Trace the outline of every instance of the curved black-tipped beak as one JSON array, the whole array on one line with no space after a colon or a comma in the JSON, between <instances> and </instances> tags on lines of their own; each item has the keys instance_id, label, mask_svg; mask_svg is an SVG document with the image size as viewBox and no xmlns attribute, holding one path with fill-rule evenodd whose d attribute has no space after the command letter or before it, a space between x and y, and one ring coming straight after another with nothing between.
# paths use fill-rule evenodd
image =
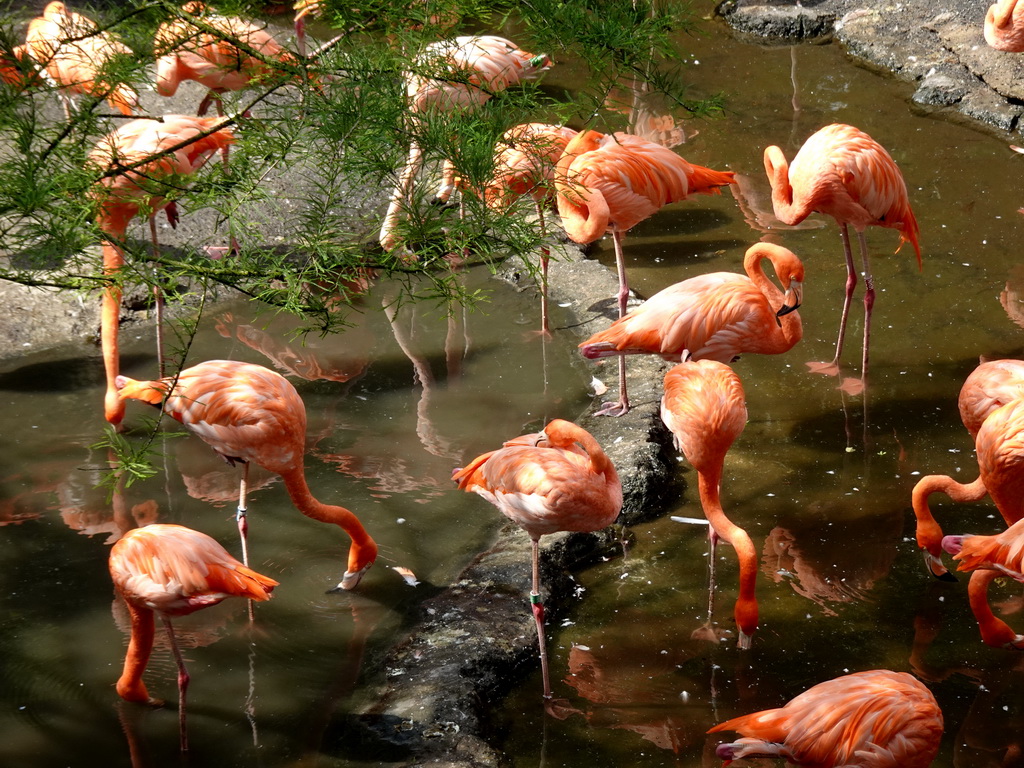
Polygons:
<instances>
[{"instance_id":1,"label":"curved black-tipped beak","mask_svg":"<svg viewBox=\"0 0 1024 768\"><path fill-rule=\"evenodd\" d=\"M776 313L776 321L781 326L781 317L797 310L801 306L802 296L802 284L798 281L792 281L784 295L784 302L782 306Z\"/></svg>"}]
</instances>

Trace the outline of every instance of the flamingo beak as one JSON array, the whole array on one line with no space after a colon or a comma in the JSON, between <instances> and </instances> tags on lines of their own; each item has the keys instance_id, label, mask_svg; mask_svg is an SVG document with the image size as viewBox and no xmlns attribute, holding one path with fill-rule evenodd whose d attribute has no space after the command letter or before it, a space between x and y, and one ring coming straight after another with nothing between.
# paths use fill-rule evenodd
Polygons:
<instances>
[{"instance_id":1,"label":"flamingo beak","mask_svg":"<svg viewBox=\"0 0 1024 768\"><path fill-rule=\"evenodd\" d=\"M802 282L793 280L785 292L784 297L784 302L781 308L777 311L776 316L777 323L781 326L780 318L785 315L795 311L801 306L802 300Z\"/></svg>"}]
</instances>

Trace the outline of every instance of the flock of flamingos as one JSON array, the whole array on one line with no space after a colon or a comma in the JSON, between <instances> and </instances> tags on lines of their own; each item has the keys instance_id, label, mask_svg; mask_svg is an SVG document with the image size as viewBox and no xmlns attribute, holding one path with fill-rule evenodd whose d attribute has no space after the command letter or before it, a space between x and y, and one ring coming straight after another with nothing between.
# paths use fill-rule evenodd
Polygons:
<instances>
[{"instance_id":1,"label":"flock of flamingos","mask_svg":"<svg viewBox=\"0 0 1024 768\"><path fill-rule=\"evenodd\" d=\"M612 234L617 262L619 320L579 345L586 358L619 357L619 398L598 411L614 417L629 410L624 361L629 354L655 354L678 364L665 375L661 415L681 451L699 474L699 496L709 524L711 548L722 538L735 548L740 562L740 586L734 612L740 648L749 648L758 620L755 548L745 531L727 520L718 497L725 454L748 421L742 384L729 364L743 353L784 354L801 339L800 302L805 268L788 249L761 241L746 251L744 275L722 272L700 275L668 287L627 313L628 284L622 252L625 232L663 207L697 193L713 194L733 182L733 174L693 165L665 146L631 135L532 123L512 128L495 150L495 176L484 190L463 189L499 211L522 194L534 198L541 227L552 200L568 237L582 244ZM153 644L156 615L165 623L177 662L182 745L186 749L185 694L188 678L169 620L234 596L267 601L277 582L248 568L246 510L247 469L252 462L282 476L293 503L304 515L342 527L352 540L341 588L354 589L377 557L377 545L352 511L316 500L306 483L303 467L306 419L303 401L285 377L258 365L213 359L150 382L119 376L117 338L120 292L113 284L103 295L103 353L108 382L104 416L119 428L128 398L150 403L180 422L229 462L243 465L237 516L244 562L239 562L209 536L179 525L154 524L128 532L112 547L109 565L114 585L129 607L133 630L117 692L128 701L155 704L142 679ZM102 139L88 157L99 173L92 193L103 240L103 268L112 276L125 264L121 246L134 216L147 215L156 250L155 214L162 209L173 224L178 214L159 186L189 178L219 151L227 164L234 120L202 116L224 91L244 88L278 62L293 63L306 51L301 25L317 2L297 2L298 55L283 48L261 26L215 13L197 1L184 4L181 17L157 31L156 88L161 95L173 94L182 80L196 80L210 90L196 114L131 119ZM981 364L964 384L959 403L964 424L975 439L980 477L965 485L941 475L921 478L913 492L918 542L935 577L952 579L940 556L947 551L971 577L968 596L985 644L1024 649L1024 638L992 614L985 595L993 578L1024 580L1024 474L1020 460L1024 434L1024 361L1000 360ZM717 747L720 758L777 757L808 766L927 766L938 752L943 717L930 691L909 674L873 669L816 684L783 707L728 720L710 730L739 732L743 737ZM833 217L840 230L849 276L834 360L820 370L836 375L858 271L865 280L861 376L842 385L853 393L867 385L873 286L864 234L867 226L893 227L921 260L918 228L901 173L885 148L855 127L835 123L810 136L790 164L779 147L765 148L764 161L776 217L793 226L815 211ZM453 472L458 488L483 496L531 536L533 580L530 599L538 633L545 699L550 697L539 570L539 540L548 532L600 530L614 522L622 506L622 490L614 465L590 433L569 421L553 420L540 432L515 438ZM72 93L106 98L111 107L129 116L138 109L138 95L129 85L106 82L102 63L128 50L89 19L54 1L28 25L25 43L0 62L0 73L10 88L56 87L70 116ZM433 111L481 108L491 94L546 71L552 61L496 36L466 36L432 44L418 58L424 69L439 62L464 76L447 80L420 74L406 78L410 119ZM927 508L929 495L941 491L960 502L991 496L1009 528L994 536L945 536ZM384 219L379 241L388 251L401 246L398 223L421 170L421 150L413 143ZM1024 50L1024 13L1007 0L989 10L985 36L994 47ZM438 196L445 201L460 185L447 162ZM542 332L547 333L545 249L541 255ZM849 227L859 240L860 267L855 263ZM765 274L770 261L779 286Z\"/></svg>"}]
</instances>

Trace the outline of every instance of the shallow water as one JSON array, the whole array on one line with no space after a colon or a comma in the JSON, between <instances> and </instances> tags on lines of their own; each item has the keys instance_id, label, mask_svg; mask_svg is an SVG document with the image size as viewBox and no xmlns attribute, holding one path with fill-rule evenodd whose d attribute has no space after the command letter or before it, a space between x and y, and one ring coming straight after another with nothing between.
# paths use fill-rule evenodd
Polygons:
<instances>
[{"instance_id":1,"label":"shallow water","mask_svg":"<svg viewBox=\"0 0 1024 768\"><path fill-rule=\"evenodd\" d=\"M578 575L582 599L550 639L556 695L566 700L561 721L542 713L539 673L529 676L493 718L494 734L515 765L716 764L707 728L726 717L782 703L817 682L851 671L881 667L915 672L928 682L944 710L947 728L937 766L1019 765L1022 699L1019 655L982 646L966 603L965 584L940 585L925 574L914 541L909 491L919 474L944 473L970 480L976 471L970 441L956 414L956 392L979 357L1020 356L1024 335L999 298L1015 281L1023 199L1004 140L917 114L906 87L850 65L836 46L766 47L737 43L719 26L706 37L685 37L696 89L730 94L725 119L686 123L688 160L747 175L741 205L730 194L672 205L628 234L625 249L633 286L643 295L705 270L739 270L743 251L763 233L755 211L771 210L760 157L765 145L777 142L791 157L805 137L829 121L851 122L885 144L903 170L922 231L923 272L890 230L869 232L877 289L869 398L842 396L831 379L807 373L805 361L831 359L846 273L834 224L775 233L807 262L802 343L785 356L745 358L735 366L746 388L750 421L727 458L722 501L763 552L758 587L762 621L749 653L736 651L731 616L737 568L729 547L720 547L714 626L725 638L718 645L690 638L707 620L706 530L665 517L631 529L629 553ZM357 593L326 593L340 579L348 539L295 513L279 481L253 473L249 524L254 566L282 582L249 633L243 605L222 604L181 621L191 673L189 728L194 765L376 764L404 759L348 717L391 641L423 598L388 568L406 566L428 585L444 586L493 536L501 517L480 500L449 487L450 469L504 438L585 409L591 367L579 360L572 342L542 346L525 334L536 326L536 298L494 285L494 300L483 312L448 318L422 307L393 326L375 306L344 336L289 345L287 328L235 307L203 327L190 359L235 358L329 377L311 381L292 376L310 413L308 473L314 494L353 508L382 546L382 556ZM98 408L102 374L98 360L70 353L34 356L0 368L4 424L0 437L0 550L4 587L0 592L0 763L15 766L178 764L176 713L121 705L113 690L125 646L125 616L113 597L105 562L110 540L124 527L157 519L197 526L234 550L237 474L192 436L161 438L158 476L122 490L111 502L94 486L107 463ZM992 505L942 504L935 511L947 532L996 530ZM159 647L146 677L152 693L174 700L175 674L169 652ZM149 335L126 346L125 373L142 376L154 370ZM680 462L680 499L670 514L699 518L694 474ZM854 304L844 360L859 370L860 300ZM134 402L128 411L135 441L153 412ZM547 78L553 88L572 81L556 67ZM594 255L611 265L611 241L604 240Z\"/></svg>"},{"instance_id":2,"label":"shallow water","mask_svg":"<svg viewBox=\"0 0 1024 768\"><path fill-rule=\"evenodd\" d=\"M684 38L698 92L729 95L725 119L687 122L688 141L677 150L692 162L743 173L742 196L699 197L668 207L630 232L624 241L630 283L642 296L704 271L740 271L743 251L765 234L800 254L808 268L802 309L805 339L785 356L746 356L734 365L746 389L750 422L727 456L721 492L726 513L749 532L761 554L757 589L761 621L749 653L736 650L732 612L737 576L736 557L727 544L718 547L717 594L712 625L722 637L720 644L690 637L707 623L708 576L706 528L664 518L632 528L628 553L579 575L582 599L551 638L552 676L565 720L543 717L538 674L522 683L492 725L514 765L717 765L713 747L734 734L705 734L713 724L739 714L780 705L812 685L844 673L882 667L915 673L929 685L944 711L946 730L936 766L1022 765L1023 704L1020 653L983 646L966 600L966 577L951 586L926 575L915 541L910 491L920 474L950 474L965 483L978 475L971 442L957 415L957 393L979 358L1022 357L1019 248L1024 200L1005 137L996 137L926 116L909 102L912 88L851 65L837 46L761 46L737 42L719 25L710 36ZM805 138L831 121L857 125L887 147L903 172L922 234L923 270L919 272L909 245L894 256L898 234L875 227L868 235L876 286L868 395L850 398L836 389L837 380L808 372L805 362L832 360L846 274L837 226L824 218L796 232L767 226L771 193L761 164L764 146L777 143L791 159ZM932 507L945 532L997 532L1003 524L990 501L959 506L933 495ZM858 286L843 356L845 377L859 374L863 310ZM681 460L682 491L670 515L701 518L695 473ZM1020 631L1020 590L1005 586L990 593ZM614 266L611 242L606 237L595 256Z\"/></svg>"},{"instance_id":3,"label":"shallow water","mask_svg":"<svg viewBox=\"0 0 1024 768\"><path fill-rule=\"evenodd\" d=\"M189 360L224 358L260 363L290 374L309 410L307 474L314 495L353 509L381 546L381 556L356 593L326 593L342 576L349 541L342 531L307 519L294 510L279 480L255 467L251 474L250 545L253 567L281 582L270 602L258 605L256 629L250 633L241 601L230 601L176 621L192 677L188 707L191 762L197 765L276 765L316 757L324 764L373 764L400 757L347 716L367 674L380 677L380 657L416 613L417 603L451 581L473 555L488 546L501 522L501 516L474 495L453 491L450 471L505 437L535 430L554 415L574 415L587 406L581 362L567 344L542 344L531 332L539 323L536 296L498 283L483 269L469 270L470 286L492 289L492 300L472 313L406 305L392 324L380 309L387 286L373 290L354 327L341 336L290 342L288 320L250 317L244 304L220 309L199 331ZM100 360L42 354L0 370L5 422L0 449L4 522L0 542L4 588L0 594L5 631L0 636L0 761L5 765L120 765L158 765L179 763L175 708L153 710L121 704L114 691L127 639L127 615L114 596L105 564L110 545L123 529L157 520L198 527L238 553L234 516L239 476L200 441L169 424L156 444L158 475L119 491L111 503L96 485L107 462L106 449L89 448L102 438ZM152 695L176 699L175 665L161 636L146 678ZM155 369L150 331L128 342L123 371L145 377ZM138 446L155 411L135 401L128 406L129 439ZM422 584L414 590L391 568L408 568Z\"/></svg>"}]
</instances>

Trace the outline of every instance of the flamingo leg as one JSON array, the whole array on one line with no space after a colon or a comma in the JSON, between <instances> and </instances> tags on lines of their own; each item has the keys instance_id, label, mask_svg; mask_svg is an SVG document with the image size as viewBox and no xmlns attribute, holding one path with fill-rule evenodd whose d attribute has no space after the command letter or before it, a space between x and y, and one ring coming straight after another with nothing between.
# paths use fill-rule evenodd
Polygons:
<instances>
[{"instance_id":1,"label":"flamingo leg","mask_svg":"<svg viewBox=\"0 0 1024 768\"><path fill-rule=\"evenodd\" d=\"M165 374L165 364L163 336L163 319L164 299L159 284L155 281L153 286L156 332L156 343L159 377L163 378ZM149 223L154 260L159 259L159 248L154 214L149 217ZM158 277L158 266L154 270L154 277Z\"/></svg>"},{"instance_id":2,"label":"flamingo leg","mask_svg":"<svg viewBox=\"0 0 1024 768\"><path fill-rule=\"evenodd\" d=\"M542 676L544 692L543 697L548 700L553 698L550 682L544 625L544 610L539 589L539 538L532 538L532 587L530 597L531 607L537 628L539 649L542 669Z\"/></svg>"},{"instance_id":3,"label":"flamingo leg","mask_svg":"<svg viewBox=\"0 0 1024 768\"><path fill-rule=\"evenodd\" d=\"M842 313L833 366L838 367L844 342L848 316L853 294L857 283L857 273L854 265L848 229L846 223L840 223L840 230L848 272L846 284L846 289Z\"/></svg>"},{"instance_id":4,"label":"flamingo leg","mask_svg":"<svg viewBox=\"0 0 1024 768\"><path fill-rule=\"evenodd\" d=\"M247 460L243 465L242 477L240 481L239 500L236 515L236 520L240 536L243 561L247 567L249 563L248 556L247 537L248 527L246 501L249 467L249 463Z\"/></svg>"},{"instance_id":5,"label":"flamingo leg","mask_svg":"<svg viewBox=\"0 0 1024 768\"><path fill-rule=\"evenodd\" d=\"M619 392L619 400L605 404L595 415L620 416L628 412L630 407L626 383L626 363L625 356L619 355L618 360ZM629 291L625 269L622 245L622 235L617 230L613 230L613 240L615 248L616 263L619 282L618 303L618 313L619 319L625 315Z\"/></svg>"},{"instance_id":6,"label":"flamingo leg","mask_svg":"<svg viewBox=\"0 0 1024 768\"><path fill-rule=\"evenodd\" d=\"M708 607L708 627L712 625L715 598L716 584L715 571L716 573L716 557L717 545L720 537L713 527L709 525L709 584Z\"/></svg>"},{"instance_id":7,"label":"flamingo leg","mask_svg":"<svg viewBox=\"0 0 1024 768\"><path fill-rule=\"evenodd\" d=\"M175 634L169 617L165 615L160 615L167 632L171 649L178 667L179 713L180 746L182 753L189 750L186 725L186 694L190 678L176 640Z\"/></svg>"},{"instance_id":8,"label":"flamingo leg","mask_svg":"<svg viewBox=\"0 0 1024 768\"><path fill-rule=\"evenodd\" d=\"M401 174L395 189L392 194L381 230L379 240L385 251L391 251L398 243L394 231L403 202L409 199L413 188L413 180L422 163L422 151L414 140L410 146L409 153L406 165Z\"/></svg>"},{"instance_id":9,"label":"flamingo leg","mask_svg":"<svg viewBox=\"0 0 1024 768\"><path fill-rule=\"evenodd\" d=\"M872 274L870 269L868 249L864 232L858 232L865 282L864 307L865 316L864 323L861 378L866 387L868 369L871 316L875 297L875 292Z\"/></svg>"},{"instance_id":10,"label":"flamingo leg","mask_svg":"<svg viewBox=\"0 0 1024 768\"><path fill-rule=\"evenodd\" d=\"M305 17L300 17L295 20L294 25L296 36L296 48L300 57L305 58L306 56L305 31Z\"/></svg>"},{"instance_id":11,"label":"flamingo leg","mask_svg":"<svg viewBox=\"0 0 1024 768\"><path fill-rule=\"evenodd\" d=\"M540 333L544 336L551 337L549 324L548 301L548 270L550 250L545 241L546 237L545 219L542 205L539 201L535 201L536 208L538 216L540 236L542 240L540 251L541 275L540 291L541 297L541 329Z\"/></svg>"}]
</instances>

